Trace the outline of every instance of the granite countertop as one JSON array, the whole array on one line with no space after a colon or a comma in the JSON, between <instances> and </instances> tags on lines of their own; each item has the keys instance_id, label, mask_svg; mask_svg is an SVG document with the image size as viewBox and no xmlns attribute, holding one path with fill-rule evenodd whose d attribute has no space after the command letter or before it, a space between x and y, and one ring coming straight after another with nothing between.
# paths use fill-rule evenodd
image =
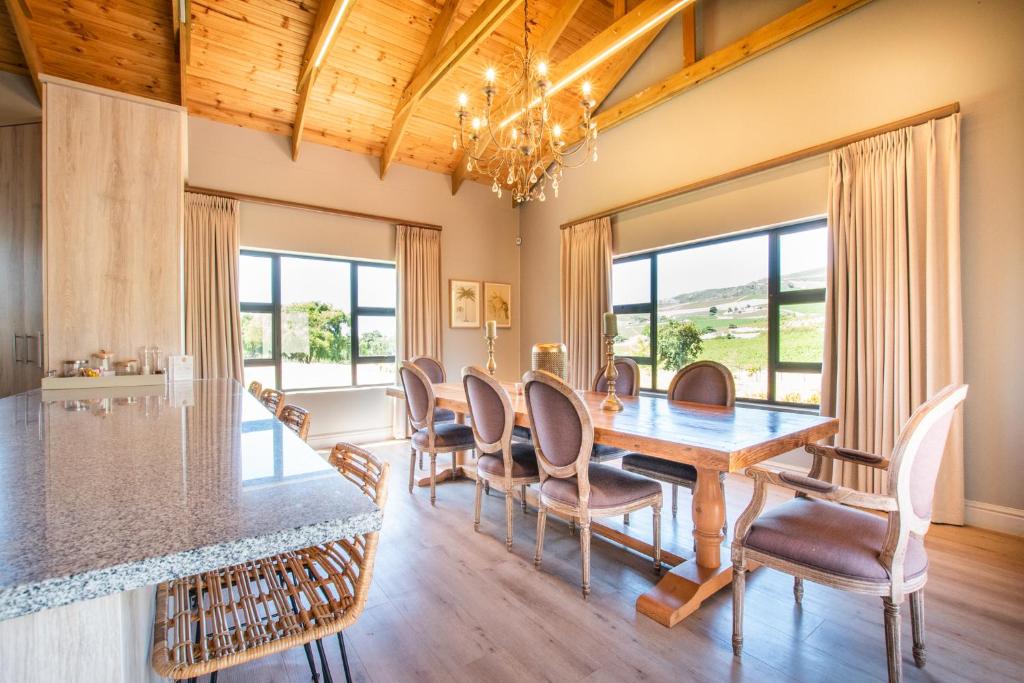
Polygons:
<instances>
[{"instance_id":1,"label":"granite countertop","mask_svg":"<svg viewBox=\"0 0 1024 683\"><path fill-rule=\"evenodd\" d=\"M231 564L379 529L383 515L377 507L233 380L208 380L163 387L46 392L36 391L0 399L0 620L123 591Z\"/></svg>"}]
</instances>

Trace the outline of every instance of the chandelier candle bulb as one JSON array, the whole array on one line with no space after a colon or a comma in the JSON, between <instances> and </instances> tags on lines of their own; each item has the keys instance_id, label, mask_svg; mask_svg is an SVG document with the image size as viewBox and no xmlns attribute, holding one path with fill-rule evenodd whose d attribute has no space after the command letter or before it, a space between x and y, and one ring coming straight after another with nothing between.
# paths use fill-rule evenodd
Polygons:
<instances>
[{"instance_id":1,"label":"chandelier candle bulb","mask_svg":"<svg viewBox=\"0 0 1024 683\"><path fill-rule=\"evenodd\" d=\"M605 312L603 316L603 333L605 336L614 337L618 336L617 321L616 315L612 312Z\"/></svg>"}]
</instances>

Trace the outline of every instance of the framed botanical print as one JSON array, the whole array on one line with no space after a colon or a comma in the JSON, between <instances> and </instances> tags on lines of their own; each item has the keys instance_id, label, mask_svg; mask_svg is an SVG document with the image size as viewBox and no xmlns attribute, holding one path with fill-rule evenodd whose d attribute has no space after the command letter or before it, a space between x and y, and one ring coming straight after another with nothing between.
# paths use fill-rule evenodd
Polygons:
<instances>
[{"instance_id":1,"label":"framed botanical print","mask_svg":"<svg viewBox=\"0 0 1024 683\"><path fill-rule=\"evenodd\" d=\"M511 328L512 324L511 313L511 284L485 282L483 294L485 320L496 320L498 328Z\"/></svg>"},{"instance_id":2,"label":"framed botanical print","mask_svg":"<svg viewBox=\"0 0 1024 683\"><path fill-rule=\"evenodd\" d=\"M481 326L482 295L480 282L451 279L449 283L450 289L450 328L477 328Z\"/></svg>"}]
</instances>

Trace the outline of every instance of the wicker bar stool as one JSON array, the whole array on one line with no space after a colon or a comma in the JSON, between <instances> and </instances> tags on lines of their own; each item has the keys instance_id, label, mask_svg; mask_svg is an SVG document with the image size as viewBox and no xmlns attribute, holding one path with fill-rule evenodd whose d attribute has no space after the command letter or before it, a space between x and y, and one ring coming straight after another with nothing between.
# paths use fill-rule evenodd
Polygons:
<instances>
[{"instance_id":1,"label":"wicker bar stool","mask_svg":"<svg viewBox=\"0 0 1024 683\"><path fill-rule=\"evenodd\" d=\"M250 394L258 399L260 399L263 387L261 383L257 381L251 381L248 387L248 391Z\"/></svg>"},{"instance_id":2,"label":"wicker bar stool","mask_svg":"<svg viewBox=\"0 0 1024 683\"><path fill-rule=\"evenodd\" d=\"M269 410L274 413L275 417L279 417L285 404L285 393L274 389L268 388L263 390L259 397L262 404Z\"/></svg>"},{"instance_id":3,"label":"wicker bar stool","mask_svg":"<svg viewBox=\"0 0 1024 683\"><path fill-rule=\"evenodd\" d=\"M311 419L310 413L305 409L293 404L288 404L283 406L278 419L295 432L302 440L307 440Z\"/></svg>"},{"instance_id":4,"label":"wicker bar stool","mask_svg":"<svg viewBox=\"0 0 1024 683\"><path fill-rule=\"evenodd\" d=\"M698 361L680 369L670 383L667 393L667 400L733 407L735 401L735 387L731 371L722 364L712 361ZM683 487L693 491L696 485L697 471L692 465L674 462L639 454L629 454L622 458L622 469L670 484L672 488L671 516L676 518L678 506L678 487ZM724 486L725 472L719 476L724 498ZM728 519L723 527L723 534L728 535ZM628 524L628 514L624 521Z\"/></svg>"},{"instance_id":5,"label":"wicker bar stool","mask_svg":"<svg viewBox=\"0 0 1024 683\"><path fill-rule=\"evenodd\" d=\"M430 501L432 505L436 502L436 460L438 454L451 453L452 459L452 470L456 469L456 452L475 449L475 443L472 429L467 425L455 423L435 423L436 400L431 381L426 373L413 363L407 361L402 363L400 374L404 388L408 416L413 429L410 457L409 488L410 494L415 484L415 470L417 453L426 452L430 458Z\"/></svg>"},{"instance_id":6,"label":"wicker bar stool","mask_svg":"<svg viewBox=\"0 0 1024 683\"><path fill-rule=\"evenodd\" d=\"M310 644L315 642L326 682L332 681L321 638L337 635L347 682L352 680L342 632L361 615L368 597L380 532L347 538L166 582L158 586L151 665L157 674L176 680L191 679L208 674L214 683L218 671L303 645L314 680L319 680ZM329 462L383 510L386 501L389 466L357 446L339 442L330 453Z\"/></svg>"}]
</instances>

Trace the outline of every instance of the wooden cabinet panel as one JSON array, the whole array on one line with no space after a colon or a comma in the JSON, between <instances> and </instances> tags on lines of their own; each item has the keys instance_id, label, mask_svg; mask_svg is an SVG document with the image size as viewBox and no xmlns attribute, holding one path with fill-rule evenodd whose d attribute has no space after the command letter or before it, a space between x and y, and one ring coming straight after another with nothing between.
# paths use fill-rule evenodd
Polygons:
<instances>
[{"instance_id":1,"label":"wooden cabinet panel","mask_svg":"<svg viewBox=\"0 0 1024 683\"><path fill-rule=\"evenodd\" d=\"M156 345L169 354L182 351L181 241L184 161L184 112L179 108L121 96L50 78L44 81L44 145L45 307L47 368L58 370L64 359L87 358L96 349L107 348L121 358L136 357L140 345Z\"/></svg>"},{"instance_id":2,"label":"wooden cabinet panel","mask_svg":"<svg viewBox=\"0 0 1024 683\"><path fill-rule=\"evenodd\" d=\"M43 327L42 281L41 162L42 148L40 123L0 127L0 288L4 289L0 301L0 398L38 387L42 373L39 340Z\"/></svg>"}]
</instances>

